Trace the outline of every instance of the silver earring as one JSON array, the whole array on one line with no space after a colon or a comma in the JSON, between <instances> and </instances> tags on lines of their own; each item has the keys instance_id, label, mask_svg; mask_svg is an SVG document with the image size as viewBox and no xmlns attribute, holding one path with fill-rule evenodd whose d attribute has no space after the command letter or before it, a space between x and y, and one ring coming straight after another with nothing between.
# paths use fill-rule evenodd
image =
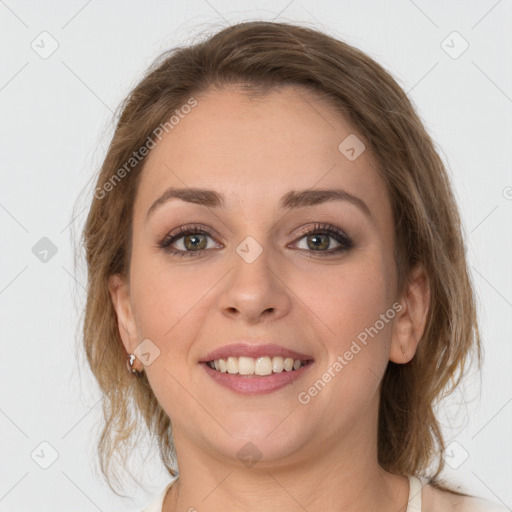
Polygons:
<instances>
[{"instance_id":1,"label":"silver earring","mask_svg":"<svg viewBox=\"0 0 512 512\"><path fill-rule=\"evenodd\" d=\"M131 354L126 356L126 360L127 368L129 373L134 375L137 377L141 377L143 372L135 369L134 367L133 369L133 364L136 358L135 354Z\"/></svg>"}]
</instances>

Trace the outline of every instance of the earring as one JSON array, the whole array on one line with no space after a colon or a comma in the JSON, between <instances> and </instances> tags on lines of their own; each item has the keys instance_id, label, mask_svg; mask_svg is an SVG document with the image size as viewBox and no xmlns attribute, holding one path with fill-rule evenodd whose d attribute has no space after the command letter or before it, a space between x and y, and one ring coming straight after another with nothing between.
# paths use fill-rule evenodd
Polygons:
<instances>
[{"instance_id":1,"label":"earring","mask_svg":"<svg viewBox=\"0 0 512 512\"><path fill-rule=\"evenodd\" d=\"M136 370L133 366L133 362L135 361L136 357L134 354L131 354L126 356L126 361L127 369L130 374L132 374L137 377L141 377L143 372L143 371Z\"/></svg>"},{"instance_id":2,"label":"earring","mask_svg":"<svg viewBox=\"0 0 512 512\"><path fill-rule=\"evenodd\" d=\"M402 347L402 353L404 357L405 362L407 359L407 355L405 351L404 351Z\"/></svg>"}]
</instances>

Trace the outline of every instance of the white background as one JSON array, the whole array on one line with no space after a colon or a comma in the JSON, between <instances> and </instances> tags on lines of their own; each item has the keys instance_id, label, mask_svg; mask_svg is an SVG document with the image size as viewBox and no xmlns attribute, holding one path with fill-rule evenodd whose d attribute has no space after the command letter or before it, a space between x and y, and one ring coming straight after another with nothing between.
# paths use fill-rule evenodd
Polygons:
<instances>
[{"instance_id":1,"label":"white background","mask_svg":"<svg viewBox=\"0 0 512 512\"><path fill-rule=\"evenodd\" d=\"M455 441L447 455L458 469L447 467L446 478L472 492L512 508L512 342L511 216L512 208L511 142L512 138L512 4L511 0L453 1L400 0L383 2L308 0L264 1L191 0L187 2L139 1L85 1L37 2L0 0L0 141L1 155L0 218L3 248L0 252L1 371L0 386L0 511L139 510L169 481L156 454L143 445L134 471L147 490L129 485L126 491L134 500L124 500L112 494L96 473L94 455L101 410L100 396L80 351L79 309L83 306L84 265L73 267L73 244L84 222L93 182L111 133L112 113L158 53L175 45L190 43L195 34L244 20L261 19L308 23L364 50L389 70L411 97L450 170L467 235L469 263L477 292L485 359L483 375L475 378L464 396L457 394L447 402L445 411L455 412L465 399L459 422L445 419L447 442ZM456 59L447 54L441 43L455 30L469 43L469 48ZM58 252L44 264L31 251L41 237L49 237ZM32 42L49 49L50 39L40 43L43 30L59 43L56 51L44 60L31 47ZM58 459L45 470L34 461L47 462L54 449ZM464 42L452 36L446 42L456 51ZM78 194L88 185L85 197Z\"/></svg>"}]
</instances>

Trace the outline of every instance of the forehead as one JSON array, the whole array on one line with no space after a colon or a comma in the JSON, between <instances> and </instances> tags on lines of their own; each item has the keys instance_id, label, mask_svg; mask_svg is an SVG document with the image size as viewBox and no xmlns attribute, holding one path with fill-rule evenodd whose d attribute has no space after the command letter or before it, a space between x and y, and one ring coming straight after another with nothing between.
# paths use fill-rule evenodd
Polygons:
<instances>
[{"instance_id":1,"label":"forehead","mask_svg":"<svg viewBox=\"0 0 512 512\"><path fill-rule=\"evenodd\" d=\"M136 215L145 213L152 202L168 187L200 187L218 190L227 197L227 208L250 207L261 208L262 204L276 203L289 190L342 187L349 192L362 198L374 210L386 205L385 188L372 155L366 148L358 157L363 141L346 119L326 101L311 91L297 86L287 86L252 99L235 87L213 89L196 96L197 105L179 120L148 155L143 170L135 205ZM355 148L357 158L353 158L354 153L343 152Z\"/></svg>"}]
</instances>

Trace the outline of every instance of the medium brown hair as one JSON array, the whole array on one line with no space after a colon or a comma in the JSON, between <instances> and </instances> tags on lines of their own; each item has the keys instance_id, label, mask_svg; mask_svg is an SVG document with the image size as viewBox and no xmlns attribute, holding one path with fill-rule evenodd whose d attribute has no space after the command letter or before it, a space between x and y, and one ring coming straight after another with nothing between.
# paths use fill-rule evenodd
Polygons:
<instances>
[{"instance_id":1,"label":"medium brown hair","mask_svg":"<svg viewBox=\"0 0 512 512\"><path fill-rule=\"evenodd\" d=\"M112 185L112 179L155 130L192 97L213 87L240 84L249 92L262 94L285 85L299 85L326 99L335 110L348 119L376 160L392 204L396 242L395 253L399 292L404 290L411 270L417 263L423 266L430 282L431 296L425 329L414 358L407 364L389 363L384 375L381 389L378 430L378 461L386 471L402 475L428 475L432 484L447 489L437 478L443 467L444 440L434 409L438 401L456 387L467 368L468 357L474 350L481 365L481 350L472 285L468 271L460 219L445 167L421 121L406 94L387 71L364 53L348 44L311 28L284 23L253 21L230 26L195 44L170 50L159 57L121 105L117 126L96 182L96 190L80 240L85 248L88 276L86 303L83 327L83 341L88 362L103 394L104 425L98 444L101 469L112 490L112 477L118 481L113 462L117 460L125 466L142 419L150 433L157 441L161 459L170 475L177 474L170 418L158 403L145 375L136 380L126 372L125 352L118 330L116 315L107 287L109 276L118 273L126 276L130 264L133 205L145 159L141 160Z\"/></svg>"}]
</instances>

